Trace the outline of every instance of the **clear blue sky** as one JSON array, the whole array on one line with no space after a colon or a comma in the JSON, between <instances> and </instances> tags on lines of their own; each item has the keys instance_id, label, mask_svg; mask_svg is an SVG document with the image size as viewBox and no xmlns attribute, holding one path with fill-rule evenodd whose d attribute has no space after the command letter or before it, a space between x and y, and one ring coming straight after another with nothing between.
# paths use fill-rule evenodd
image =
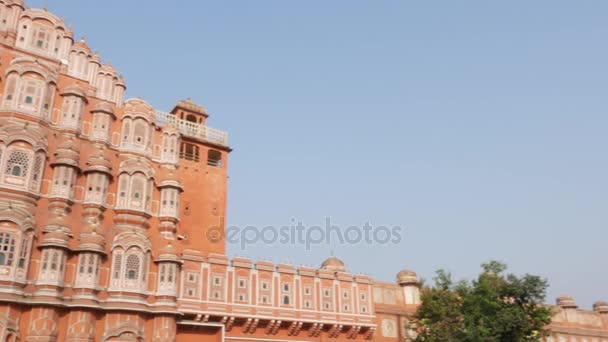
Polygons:
<instances>
[{"instance_id":1,"label":"clear blue sky","mask_svg":"<svg viewBox=\"0 0 608 342\"><path fill-rule=\"evenodd\" d=\"M295 218L309 225L322 223L326 215L339 225L371 223L406 226L403 244L384 246L321 246L307 252L302 246L254 246L243 252L231 245L230 254L317 266L333 249L355 273L367 273L380 280L392 280L400 269L408 267L428 279L436 268L447 268L459 279L476 275L479 263L491 259L504 260L515 273L529 272L547 276L551 284L548 302L562 292L574 296L581 306L589 307L594 300L608 299L608 134L608 2L599 0L565 1L558 0L466 1L257 0L223 1L86 1L49 1L49 8L72 24L77 35L85 34L90 45L126 75L129 96L143 97L158 108L168 109L180 98L191 97L209 108L211 126L229 131L231 144L228 223L234 225L283 225ZM43 6L43 1L29 1L31 6Z\"/></svg>"}]
</instances>

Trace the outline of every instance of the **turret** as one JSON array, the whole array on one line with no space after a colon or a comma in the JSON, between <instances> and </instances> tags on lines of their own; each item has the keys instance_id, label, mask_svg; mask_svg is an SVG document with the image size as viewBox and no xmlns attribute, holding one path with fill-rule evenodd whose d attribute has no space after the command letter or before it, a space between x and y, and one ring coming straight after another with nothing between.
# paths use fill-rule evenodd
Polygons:
<instances>
[{"instance_id":1,"label":"turret","mask_svg":"<svg viewBox=\"0 0 608 342\"><path fill-rule=\"evenodd\" d=\"M397 274L397 283L402 287L405 301L406 305L418 305L421 303L420 299L420 295L418 279L416 273L410 270L405 269L401 271Z\"/></svg>"}]
</instances>

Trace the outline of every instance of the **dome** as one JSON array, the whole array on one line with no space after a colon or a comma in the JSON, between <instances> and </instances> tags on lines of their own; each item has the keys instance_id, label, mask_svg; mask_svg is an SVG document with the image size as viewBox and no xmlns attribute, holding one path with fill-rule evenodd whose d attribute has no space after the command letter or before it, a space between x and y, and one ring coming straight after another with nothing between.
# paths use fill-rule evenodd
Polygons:
<instances>
[{"instance_id":1,"label":"dome","mask_svg":"<svg viewBox=\"0 0 608 342\"><path fill-rule=\"evenodd\" d=\"M177 189L183 190L183 188L176 174L172 171L166 174L160 179L159 188L170 187L179 188Z\"/></svg>"},{"instance_id":2,"label":"dome","mask_svg":"<svg viewBox=\"0 0 608 342\"><path fill-rule=\"evenodd\" d=\"M80 39L79 41L75 42L72 46L72 50L82 51L88 54L90 54L91 50L89 46L86 43L84 39Z\"/></svg>"},{"instance_id":3,"label":"dome","mask_svg":"<svg viewBox=\"0 0 608 342\"><path fill-rule=\"evenodd\" d=\"M51 246L64 248L68 248L69 244L69 238L67 234L59 231L54 231L45 234L39 247Z\"/></svg>"},{"instance_id":4,"label":"dome","mask_svg":"<svg viewBox=\"0 0 608 342\"><path fill-rule=\"evenodd\" d=\"M124 88L126 88L125 80L123 75L121 75L123 74L119 75L118 80L117 78L116 86L120 86Z\"/></svg>"},{"instance_id":5,"label":"dome","mask_svg":"<svg viewBox=\"0 0 608 342\"><path fill-rule=\"evenodd\" d=\"M61 93L62 96L70 95L74 95L83 98L86 102L86 97L85 93L81 87L77 84L73 84L69 86L65 87Z\"/></svg>"},{"instance_id":6,"label":"dome","mask_svg":"<svg viewBox=\"0 0 608 342\"><path fill-rule=\"evenodd\" d=\"M69 229L69 227L67 221L63 215L56 215L58 216L54 216L49 219L46 225L47 228L51 228L53 230Z\"/></svg>"},{"instance_id":7,"label":"dome","mask_svg":"<svg viewBox=\"0 0 608 342\"><path fill-rule=\"evenodd\" d=\"M91 60L90 61L99 65L101 65L101 61L100 57L98 53L94 53L91 57Z\"/></svg>"},{"instance_id":8,"label":"dome","mask_svg":"<svg viewBox=\"0 0 608 342\"><path fill-rule=\"evenodd\" d=\"M79 250L86 251L91 251L95 252L104 253L105 247L105 240L104 236L99 233L100 227L97 223L87 223L83 228L80 238Z\"/></svg>"},{"instance_id":9,"label":"dome","mask_svg":"<svg viewBox=\"0 0 608 342\"><path fill-rule=\"evenodd\" d=\"M111 163L105 156L104 151L100 149L99 152L93 155L88 159L87 163L87 167L84 172L94 172L94 171L106 173L111 174Z\"/></svg>"},{"instance_id":10,"label":"dome","mask_svg":"<svg viewBox=\"0 0 608 342\"><path fill-rule=\"evenodd\" d=\"M179 259L177 250L171 243L167 243L167 245L166 245L159 250L159 255L157 261L162 262L168 261L173 262L179 262Z\"/></svg>"},{"instance_id":11,"label":"dome","mask_svg":"<svg viewBox=\"0 0 608 342\"><path fill-rule=\"evenodd\" d=\"M558 297L556 302L558 306L559 306L565 309L568 308L577 308L577 305L575 301L571 296L566 295L562 295Z\"/></svg>"},{"instance_id":12,"label":"dome","mask_svg":"<svg viewBox=\"0 0 608 342\"><path fill-rule=\"evenodd\" d=\"M405 285L416 284L418 281L417 274L414 272L410 270L404 269L397 274L397 283L401 285Z\"/></svg>"},{"instance_id":13,"label":"dome","mask_svg":"<svg viewBox=\"0 0 608 342\"><path fill-rule=\"evenodd\" d=\"M599 301L593 304L593 310L601 314L608 314L608 302L600 301Z\"/></svg>"},{"instance_id":14,"label":"dome","mask_svg":"<svg viewBox=\"0 0 608 342\"><path fill-rule=\"evenodd\" d=\"M96 104L91 110L92 113L99 112L103 112L114 115L114 110L112 106L108 103L102 102L100 102Z\"/></svg>"},{"instance_id":15,"label":"dome","mask_svg":"<svg viewBox=\"0 0 608 342\"><path fill-rule=\"evenodd\" d=\"M72 138L64 137L59 144L55 153L55 161L52 162L51 165L63 164L72 166L79 167L79 151L76 146Z\"/></svg>"},{"instance_id":16,"label":"dome","mask_svg":"<svg viewBox=\"0 0 608 342\"><path fill-rule=\"evenodd\" d=\"M155 122L156 116L154 108L144 100L139 98L132 98L125 101L123 112L123 116L141 117L145 118L149 122Z\"/></svg>"},{"instance_id":17,"label":"dome","mask_svg":"<svg viewBox=\"0 0 608 342\"><path fill-rule=\"evenodd\" d=\"M346 271L345 264L343 261L334 256L331 256L322 263L321 268L321 269L325 270L336 271L342 271L342 272Z\"/></svg>"}]
</instances>

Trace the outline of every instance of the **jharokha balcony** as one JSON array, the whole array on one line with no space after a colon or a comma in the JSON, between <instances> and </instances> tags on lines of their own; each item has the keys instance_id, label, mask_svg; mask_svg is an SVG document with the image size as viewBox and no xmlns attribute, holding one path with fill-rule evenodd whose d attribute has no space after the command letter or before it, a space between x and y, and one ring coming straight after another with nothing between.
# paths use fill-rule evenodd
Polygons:
<instances>
[{"instance_id":1,"label":"jharokha balcony","mask_svg":"<svg viewBox=\"0 0 608 342\"><path fill-rule=\"evenodd\" d=\"M160 111L156 110L156 124L162 127L172 127L178 130L182 134L189 137L202 140L214 144L222 146L228 146L228 133L205 125L181 119L170 113Z\"/></svg>"}]
</instances>

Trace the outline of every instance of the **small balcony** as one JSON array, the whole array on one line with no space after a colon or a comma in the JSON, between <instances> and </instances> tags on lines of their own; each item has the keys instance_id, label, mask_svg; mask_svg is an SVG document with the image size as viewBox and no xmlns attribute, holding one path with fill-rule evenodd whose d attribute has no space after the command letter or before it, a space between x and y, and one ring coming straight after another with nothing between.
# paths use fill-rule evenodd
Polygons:
<instances>
[{"instance_id":1,"label":"small balcony","mask_svg":"<svg viewBox=\"0 0 608 342\"><path fill-rule=\"evenodd\" d=\"M203 125L180 119L174 115L166 112L156 111L156 124L162 127L168 126L178 129L183 135L194 138L200 139L207 142L223 146L228 146L228 133Z\"/></svg>"}]
</instances>

